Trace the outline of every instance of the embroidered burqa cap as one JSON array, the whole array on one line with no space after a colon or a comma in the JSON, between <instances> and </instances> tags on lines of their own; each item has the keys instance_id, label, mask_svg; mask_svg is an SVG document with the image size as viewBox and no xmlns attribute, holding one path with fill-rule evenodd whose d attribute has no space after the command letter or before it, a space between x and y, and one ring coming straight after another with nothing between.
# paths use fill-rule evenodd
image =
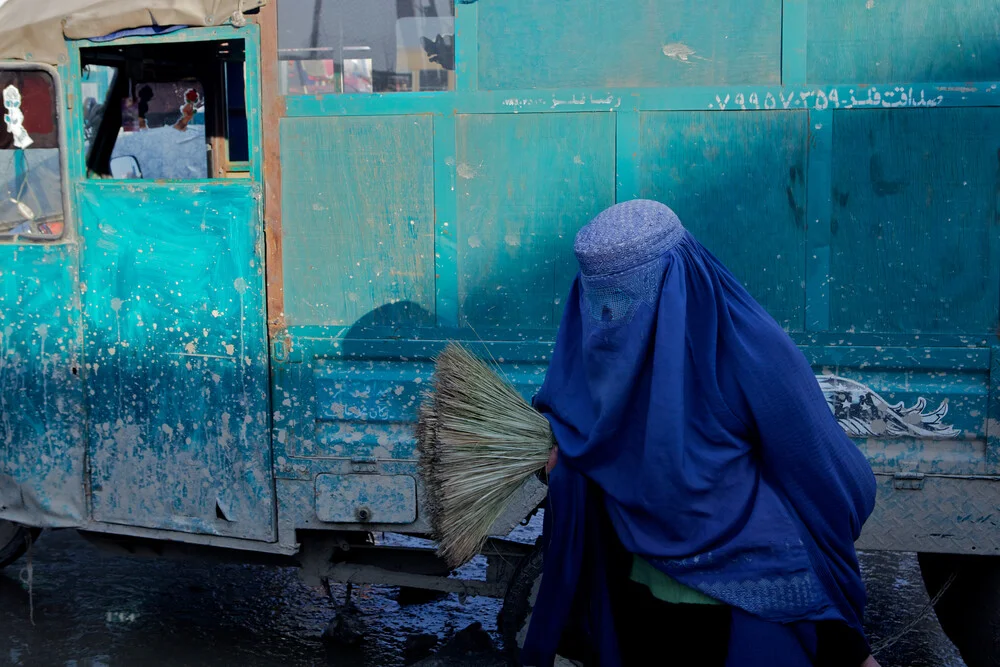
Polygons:
<instances>
[{"instance_id":1,"label":"embroidered burqa cap","mask_svg":"<svg viewBox=\"0 0 1000 667\"><path fill-rule=\"evenodd\" d=\"M650 200L631 200L608 208L580 230L575 238L574 251L582 274L586 276L598 276L612 274L631 269L656 259L675 246L683 238L685 230L676 214L666 205Z\"/></svg>"}]
</instances>

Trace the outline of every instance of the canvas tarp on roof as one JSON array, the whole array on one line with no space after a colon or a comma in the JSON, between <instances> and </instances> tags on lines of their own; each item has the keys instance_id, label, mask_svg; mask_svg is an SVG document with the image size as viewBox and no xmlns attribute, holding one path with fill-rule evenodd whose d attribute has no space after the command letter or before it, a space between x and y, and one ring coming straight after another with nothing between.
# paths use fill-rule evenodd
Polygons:
<instances>
[{"instance_id":1,"label":"canvas tarp on roof","mask_svg":"<svg viewBox=\"0 0 1000 667\"><path fill-rule=\"evenodd\" d=\"M0 8L0 59L15 59L54 64L65 62L67 55L65 38L80 39L100 37L123 29L175 25L202 26L220 25L230 22L243 24L243 12L262 6L267 0L7 0Z\"/></svg>"}]
</instances>

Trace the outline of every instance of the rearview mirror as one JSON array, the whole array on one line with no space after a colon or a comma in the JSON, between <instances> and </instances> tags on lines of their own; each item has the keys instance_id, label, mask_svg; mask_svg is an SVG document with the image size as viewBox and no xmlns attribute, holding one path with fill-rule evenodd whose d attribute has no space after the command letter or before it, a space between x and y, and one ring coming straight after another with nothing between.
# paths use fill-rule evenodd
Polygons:
<instances>
[{"instance_id":1,"label":"rearview mirror","mask_svg":"<svg viewBox=\"0 0 1000 667\"><path fill-rule=\"evenodd\" d=\"M142 177L139 165L135 157L130 155L113 158L110 163L110 169L112 178L119 179L141 179Z\"/></svg>"}]
</instances>

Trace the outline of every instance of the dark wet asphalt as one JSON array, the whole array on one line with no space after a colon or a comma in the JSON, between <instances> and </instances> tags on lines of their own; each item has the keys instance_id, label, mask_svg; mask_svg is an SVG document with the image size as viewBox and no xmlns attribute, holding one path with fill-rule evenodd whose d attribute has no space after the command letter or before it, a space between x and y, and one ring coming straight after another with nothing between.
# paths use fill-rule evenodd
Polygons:
<instances>
[{"instance_id":1,"label":"dark wet asphalt","mask_svg":"<svg viewBox=\"0 0 1000 667\"><path fill-rule=\"evenodd\" d=\"M293 569L123 557L96 550L72 531L45 533L31 555L33 595L28 594L23 560L0 574L0 665L88 667L130 665L216 665L259 666L339 665L357 667L407 664L406 636L429 633L443 640L477 620L494 632L498 601L471 597L462 604L455 595L427 604L399 606L393 589L373 587L355 588L354 599L360 609L364 636L359 649L329 649L320 638L337 607L322 592L303 585ZM864 554L863 565L870 591L869 630L874 643L899 631L928 603L913 555ZM884 667L960 667L964 665L932 615L879 659ZM496 654L475 661L482 667L500 667L503 663Z\"/></svg>"}]
</instances>

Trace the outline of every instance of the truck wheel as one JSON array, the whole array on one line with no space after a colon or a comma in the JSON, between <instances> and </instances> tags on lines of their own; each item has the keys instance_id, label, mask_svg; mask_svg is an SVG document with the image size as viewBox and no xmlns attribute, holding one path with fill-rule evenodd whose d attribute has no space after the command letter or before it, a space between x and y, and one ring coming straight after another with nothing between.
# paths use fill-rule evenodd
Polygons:
<instances>
[{"instance_id":1,"label":"truck wheel","mask_svg":"<svg viewBox=\"0 0 1000 667\"><path fill-rule=\"evenodd\" d=\"M0 520L0 570L14 562L26 552L29 546L37 537L40 531L22 526L8 521Z\"/></svg>"},{"instance_id":2,"label":"truck wheel","mask_svg":"<svg viewBox=\"0 0 1000 667\"><path fill-rule=\"evenodd\" d=\"M934 607L942 628L957 648L968 667L1000 667L1000 558L994 557L920 553L919 560L922 576L929 594L932 598L938 594L951 576L955 575L953 582Z\"/></svg>"},{"instance_id":3,"label":"truck wheel","mask_svg":"<svg viewBox=\"0 0 1000 667\"><path fill-rule=\"evenodd\" d=\"M499 616L498 622L507 663L510 667L521 667L520 652L525 640L530 622L534 604L537 597L542 577L543 550L537 546L521 562L516 568L509 584ZM553 667L577 667L583 663L557 656Z\"/></svg>"}]
</instances>

